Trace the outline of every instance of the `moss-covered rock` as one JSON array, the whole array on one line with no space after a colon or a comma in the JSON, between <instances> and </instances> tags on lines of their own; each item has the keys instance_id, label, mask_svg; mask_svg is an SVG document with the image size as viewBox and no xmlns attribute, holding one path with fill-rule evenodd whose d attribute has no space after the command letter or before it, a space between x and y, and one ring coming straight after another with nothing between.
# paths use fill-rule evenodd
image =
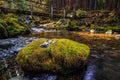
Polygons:
<instances>
[{"instance_id":1,"label":"moss-covered rock","mask_svg":"<svg viewBox=\"0 0 120 80\"><path fill-rule=\"evenodd\" d=\"M4 15L0 15L0 17L3 16L0 20L0 38L14 37L14 36L27 34L30 33L30 29L26 26L25 25L24 23L19 21L17 17L16 17L11 14L8 14Z\"/></svg>"},{"instance_id":2,"label":"moss-covered rock","mask_svg":"<svg viewBox=\"0 0 120 80\"><path fill-rule=\"evenodd\" d=\"M71 40L65 39L52 39L51 45L48 47L44 48L40 47L40 45L49 40L45 39L38 39L40 40L35 40L22 49L18 54L16 58L16 60L21 67L25 70L30 71L39 71L55 73L62 73L67 72L72 70L76 70L79 69L84 66L84 62L85 64L89 55L90 51L89 47L85 45Z\"/></svg>"},{"instance_id":3,"label":"moss-covered rock","mask_svg":"<svg viewBox=\"0 0 120 80\"><path fill-rule=\"evenodd\" d=\"M20 23L14 22L9 22L10 25L8 25L8 29L9 35L10 37L18 35L23 35L31 31L28 30L30 29L26 27L19 24Z\"/></svg>"},{"instance_id":4,"label":"moss-covered rock","mask_svg":"<svg viewBox=\"0 0 120 80\"><path fill-rule=\"evenodd\" d=\"M87 14L87 12L79 9L76 11L76 16L79 17L85 17Z\"/></svg>"}]
</instances>

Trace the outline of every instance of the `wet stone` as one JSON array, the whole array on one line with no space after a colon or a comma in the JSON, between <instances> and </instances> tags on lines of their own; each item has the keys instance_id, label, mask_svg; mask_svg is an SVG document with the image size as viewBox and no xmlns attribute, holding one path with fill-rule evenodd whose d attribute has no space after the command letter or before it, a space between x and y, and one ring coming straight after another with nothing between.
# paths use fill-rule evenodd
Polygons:
<instances>
[{"instance_id":1,"label":"wet stone","mask_svg":"<svg viewBox=\"0 0 120 80\"><path fill-rule=\"evenodd\" d=\"M8 39L4 39L0 40L0 57L1 59L4 58L10 57L16 55L17 52L22 49L25 45L30 43L31 41L35 39L36 38L10 38Z\"/></svg>"},{"instance_id":2,"label":"wet stone","mask_svg":"<svg viewBox=\"0 0 120 80\"><path fill-rule=\"evenodd\" d=\"M15 45L14 43L10 42L0 42L0 48L5 49L6 49Z\"/></svg>"}]
</instances>

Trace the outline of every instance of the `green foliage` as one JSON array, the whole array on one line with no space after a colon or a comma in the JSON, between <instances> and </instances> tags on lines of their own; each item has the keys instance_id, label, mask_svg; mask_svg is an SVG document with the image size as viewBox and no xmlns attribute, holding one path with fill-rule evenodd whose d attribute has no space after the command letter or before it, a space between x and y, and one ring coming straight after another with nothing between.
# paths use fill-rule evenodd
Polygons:
<instances>
[{"instance_id":1,"label":"green foliage","mask_svg":"<svg viewBox=\"0 0 120 80\"><path fill-rule=\"evenodd\" d=\"M112 32L117 32L118 34L120 30L120 26L118 25L112 25L108 24L104 24L99 26L97 24L95 29L98 31L102 31L105 32L109 30L112 30Z\"/></svg>"},{"instance_id":2,"label":"green foliage","mask_svg":"<svg viewBox=\"0 0 120 80\"><path fill-rule=\"evenodd\" d=\"M4 0L0 1L0 2L2 6L7 7L14 9L26 9L26 7L27 5L25 0L7 0L5 1Z\"/></svg>"},{"instance_id":3,"label":"green foliage","mask_svg":"<svg viewBox=\"0 0 120 80\"><path fill-rule=\"evenodd\" d=\"M80 30L88 28L84 25L81 25L79 28Z\"/></svg>"},{"instance_id":4,"label":"green foliage","mask_svg":"<svg viewBox=\"0 0 120 80\"><path fill-rule=\"evenodd\" d=\"M98 31L102 31L105 32L107 30L103 27L100 26L96 27L97 32Z\"/></svg>"},{"instance_id":5,"label":"green foliage","mask_svg":"<svg viewBox=\"0 0 120 80\"><path fill-rule=\"evenodd\" d=\"M112 32L112 30L108 30L108 32Z\"/></svg>"},{"instance_id":6,"label":"green foliage","mask_svg":"<svg viewBox=\"0 0 120 80\"><path fill-rule=\"evenodd\" d=\"M75 20L71 20L69 23L68 27L66 28L69 30L79 30L78 22Z\"/></svg>"},{"instance_id":7,"label":"green foliage","mask_svg":"<svg viewBox=\"0 0 120 80\"><path fill-rule=\"evenodd\" d=\"M2 24L0 24L0 38L4 38L8 37L7 33L7 29L6 31L5 26L4 28Z\"/></svg>"},{"instance_id":8,"label":"green foliage","mask_svg":"<svg viewBox=\"0 0 120 80\"><path fill-rule=\"evenodd\" d=\"M118 18L114 16L115 17L112 17L108 18L105 22L108 24L114 23L118 21Z\"/></svg>"},{"instance_id":9,"label":"green foliage","mask_svg":"<svg viewBox=\"0 0 120 80\"><path fill-rule=\"evenodd\" d=\"M67 28L69 24L70 20L68 19L62 18L64 19L61 19L56 22L47 24L46 26L49 26L50 28L61 29Z\"/></svg>"},{"instance_id":10,"label":"green foliage","mask_svg":"<svg viewBox=\"0 0 120 80\"><path fill-rule=\"evenodd\" d=\"M105 21L107 24L118 23L118 17L115 15L115 11L110 11L112 12L109 12L107 19Z\"/></svg>"},{"instance_id":11,"label":"green foliage","mask_svg":"<svg viewBox=\"0 0 120 80\"><path fill-rule=\"evenodd\" d=\"M76 11L76 16L78 17L82 17L86 16L87 12L79 9Z\"/></svg>"},{"instance_id":12,"label":"green foliage","mask_svg":"<svg viewBox=\"0 0 120 80\"><path fill-rule=\"evenodd\" d=\"M83 62L84 63L86 62L89 55L90 51L89 47L83 44L73 41L66 39L51 39L55 41L55 43L51 44L49 47L45 48L41 48L40 45L46 41L49 41L46 39L38 39L40 40L36 40L32 42L22 49L18 54L16 58L16 60L20 66L24 69L28 70L29 71L49 71L53 73L65 73L63 72L73 69L71 70L77 69L83 66Z\"/></svg>"},{"instance_id":13,"label":"green foliage","mask_svg":"<svg viewBox=\"0 0 120 80\"><path fill-rule=\"evenodd\" d=\"M58 26L60 28L64 28L68 27L70 20L68 19L63 19L65 18L61 19L57 22L55 26Z\"/></svg>"},{"instance_id":14,"label":"green foliage","mask_svg":"<svg viewBox=\"0 0 120 80\"><path fill-rule=\"evenodd\" d=\"M95 29L95 26L97 25L91 24L90 27L91 29Z\"/></svg>"},{"instance_id":15,"label":"green foliage","mask_svg":"<svg viewBox=\"0 0 120 80\"><path fill-rule=\"evenodd\" d=\"M30 29L27 27L26 27L24 23L18 21L17 17L16 17L12 14L6 14L8 15L0 15L0 18L2 16L2 19L0 19L0 22L1 26L0 24L1 30L1 34L0 35L1 37L0 38L13 37L14 36L26 34L30 32ZM4 36L1 35L5 34L4 35Z\"/></svg>"}]
</instances>

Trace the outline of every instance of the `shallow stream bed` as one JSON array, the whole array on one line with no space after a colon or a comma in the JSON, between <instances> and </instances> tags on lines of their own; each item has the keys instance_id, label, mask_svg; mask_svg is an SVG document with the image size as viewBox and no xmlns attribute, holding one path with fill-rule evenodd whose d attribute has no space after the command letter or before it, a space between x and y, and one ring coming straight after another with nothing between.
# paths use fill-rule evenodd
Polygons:
<instances>
[{"instance_id":1,"label":"shallow stream bed","mask_svg":"<svg viewBox=\"0 0 120 80\"><path fill-rule=\"evenodd\" d=\"M41 33L35 32L31 34L32 35L21 37L23 38L12 38L0 40L2 42L6 42L14 43L14 46L10 47L9 47L6 49L0 48L0 80L119 80L120 78L120 48L120 41L118 40L110 40L94 39L91 41L92 38L90 39L83 36L84 34L77 35L78 32L73 33L75 32L63 31L56 31L52 32L39 32ZM87 44L91 49L91 54L89 59L89 63L88 64L87 69L85 69L81 72L82 71L79 71L75 73L67 75L59 75L43 74L39 74L31 76L27 75L24 75L24 73L21 69L17 64L15 61L15 57L18 51L23 48L26 44L28 44L33 40L37 38L66 38L77 41L83 43ZM99 44L98 42L99 40Z\"/></svg>"}]
</instances>

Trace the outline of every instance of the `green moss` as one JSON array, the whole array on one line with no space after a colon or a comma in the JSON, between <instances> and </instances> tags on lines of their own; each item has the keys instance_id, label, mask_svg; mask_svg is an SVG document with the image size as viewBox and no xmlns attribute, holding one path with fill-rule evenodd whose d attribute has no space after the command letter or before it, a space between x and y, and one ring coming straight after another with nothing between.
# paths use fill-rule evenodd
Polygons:
<instances>
[{"instance_id":1,"label":"green moss","mask_svg":"<svg viewBox=\"0 0 120 80\"><path fill-rule=\"evenodd\" d=\"M115 25L106 24L102 25L98 26L97 25L96 30L100 31L104 31L105 32L109 30L112 30L112 32L118 32L118 34L120 30L120 26L119 25Z\"/></svg>"},{"instance_id":2,"label":"green moss","mask_svg":"<svg viewBox=\"0 0 120 80\"><path fill-rule=\"evenodd\" d=\"M61 19L60 19L56 22L54 22L46 24L46 26L49 26L50 28L59 29L64 29L68 27L70 20L68 19L63 18Z\"/></svg>"},{"instance_id":3,"label":"green moss","mask_svg":"<svg viewBox=\"0 0 120 80\"><path fill-rule=\"evenodd\" d=\"M1 34L0 35L3 37L0 37L1 38L11 37L19 35L22 35L30 33L30 29L26 26L25 25L24 23L19 21L17 17L16 18L13 14L9 14L3 15L1 13L0 17L3 19L0 19L1 29ZM5 36L4 37L4 35L5 35Z\"/></svg>"},{"instance_id":4,"label":"green moss","mask_svg":"<svg viewBox=\"0 0 120 80\"><path fill-rule=\"evenodd\" d=\"M66 28L69 30L79 30L80 28L78 25L78 21L76 20L71 20L69 23L68 27Z\"/></svg>"},{"instance_id":5,"label":"green moss","mask_svg":"<svg viewBox=\"0 0 120 80\"><path fill-rule=\"evenodd\" d=\"M41 44L45 42L45 41L49 41L46 39L39 39L41 40L36 40L32 42L21 50L18 54L16 58L16 60L20 66L24 69L28 70L29 71L49 71L53 73L62 73L66 71L71 70L77 69L83 66L83 62L84 63L86 62L90 52L89 47L85 45L71 40L65 39L51 39L55 41L55 43L51 44L49 47L45 48L41 48L40 45Z\"/></svg>"},{"instance_id":6,"label":"green moss","mask_svg":"<svg viewBox=\"0 0 120 80\"><path fill-rule=\"evenodd\" d=\"M88 28L84 25L81 25L79 28L80 30Z\"/></svg>"},{"instance_id":7,"label":"green moss","mask_svg":"<svg viewBox=\"0 0 120 80\"><path fill-rule=\"evenodd\" d=\"M26 34L28 30L29 31L30 30L26 27L25 26L21 26L19 23L13 22L8 23L11 25L8 27L9 36L13 36Z\"/></svg>"},{"instance_id":8,"label":"green moss","mask_svg":"<svg viewBox=\"0 0 120 80\"><path fill-rule=\"evenodd\" d=\"M78 17L82 17L86 16L87 12L79 9L76 11L76 16Z\"/></svg>"}]
</instances>

